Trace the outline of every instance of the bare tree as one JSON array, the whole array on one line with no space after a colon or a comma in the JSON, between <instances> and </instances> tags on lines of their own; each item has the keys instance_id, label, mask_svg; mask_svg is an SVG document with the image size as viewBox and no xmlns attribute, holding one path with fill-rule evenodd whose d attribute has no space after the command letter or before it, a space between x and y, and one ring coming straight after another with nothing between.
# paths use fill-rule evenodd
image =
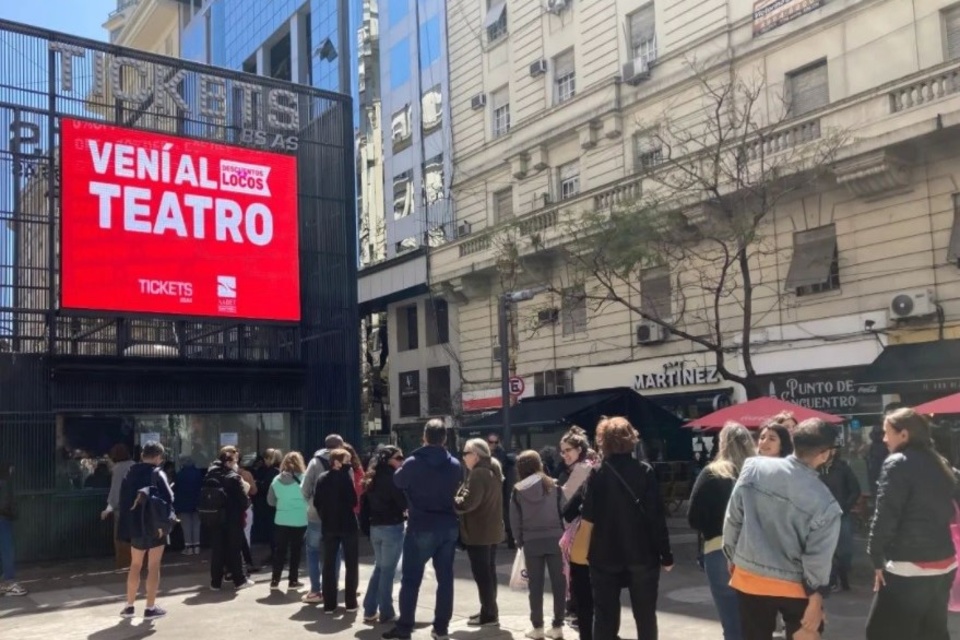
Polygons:
<instances>
[{"instance_id":1,"label":"bare tree","mask_svg":"<svg viewBox=\"0 0 960 640\"><path fill-rule=\"evenodd\" d=\"M763 393L752 383L756 373L751 355L751 331L779 306L780 286L770 265L773 244L763 237L765 225L779 205L821 186L844 138L843 133L821 131L818 118L792 117L790 105L760 78L745 78L733 71L709 74L694 64L688 64L699 103L690 115L673 115L683 110L672 104L639 138L635 155L642 177L642 194L628 191L627 197L565 219L565 240L559 248L573 279L585 284L584 296L595 305L620 304L656 327L687 340L715 357L717 370L725 379L743 384L751 398ZM758 309L758 293L764 289L763 304ZM742 358L743 373L736 366L737 354Z\"/></svg>"}]
</instances>

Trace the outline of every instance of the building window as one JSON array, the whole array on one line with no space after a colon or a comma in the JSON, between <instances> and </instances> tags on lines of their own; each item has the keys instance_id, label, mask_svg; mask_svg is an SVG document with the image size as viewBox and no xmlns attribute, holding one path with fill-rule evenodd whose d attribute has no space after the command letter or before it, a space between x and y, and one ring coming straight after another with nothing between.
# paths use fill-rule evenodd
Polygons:
<instances>
[{"instance_id":1,"label":"building window","mask_svg":"<svg viewBox=\"0 0 960 640\"><path fill-rule=\"evenodd\" d=\"M439 155L427 160L423 168L423 196L427 205L432 204L442 199L444 195L444 182L443 159L443 155Z\"/></svg>"},{"instance_id":2,"label":"building window","mask_svg":"<svg viewBox=\"0 0 960 640\"><path fill-rule=\"evenodd\" d=\"M637 171L644 171L653 169L662 164L664 160L662 143L655 131L645 131L636 134L634 139L635 155L635 167Z\"/></svg>"},{"instance_id":3,"label":"building window","mask_svg":"<svg viewBox=\"0 0 960 640\"><path fill-rule=\"evenodd\" d=\"M562 321L562 332L563 336L571 336L577 333L586 331L587 323L587 304L584 285L580 285L565 289L562 296L562 307L561 311Z\"/></svg>"},{"instance_id":4,"label":"building window","mask_svg":"<svg viewBox=\"0 0 960 640\"><path fill-rule=\"evenodd\" d=\"M835 225L831 224L794 234L794 250L785 285L786 289L794 291L798 297L840 289L838 250Z\"/></svg>"},{"instance_id":5,"label":"building window","mask_svg":"<svg viewBox=\"0 0 960 640\"><path fill-rule=\"evenodd\" d=\"M655 21L655 5L651 3L628 16L629 25L630 47L631 53L634 60L641 60L648 65L654 62L657 57Z\"/></svg>"},{"instance_id":6,"label":"building window","mask_svg":"<svg viewBox=\"0 0 960 640\"><path fill-rule=\"evenodd\" d=\"M505 0L488 0L488 8L484 23L484 27L486 31L488 44L492 44L504 38L507 34L507 13Z\"/></svg>"},{"instance_id":7,"label":"building window","mask_svg":"<svg viewBox=\"0 0 960 640\"><path fill-rule=\"evenodd\" d=\"M669 320L672 316L672 289L670 272L668 266L647 268L641 269L641 310L650 317L661 320Z\"/></svg>"},{"instance_id":8,"label":"building window","mask_svg":"<svg viewBox=\"0 0 960 640\"><path fill-rule=\"evenodd\" d=\"M509 91L508 86L492 93L492 134L495 139L508 133L510 129L510 114Z\"/></svg>"},{"instance_id":9,"label":"building window","mask_svg":"<svg viewBox=\"0 0 960 640\"><path fill-rule=\"evenodd\" d=\"M580 190L579 167L579 161L575 161L562 165L558 168L559 190L559 195L561 200L569 199L579 194Z\"/></svg>"},{"instance_id":10,"label":"building window","mask_svg":"<svg viewBox=\"0 0 960 640\"><path fill-rule=\"evenodd\" d=\"M428 398L428 415L445 415L450 413L451 409L451 390L450 367L448 366L430 368L427 370Z\"/></svg>"},{"instance_id":11,"label":"building window","mask_svg":"<svg viewBox=\"0 0 960 640\"><path fill-rule=\"evenodd\" d=\"M399 256L410 251L416 250L419 246L418 239L416 236L411 236L399 241L395 243L395 254Z\"/></svg>"},{"instance_id":12,"label":"building window","mask_svg":"<svg viewBox=\"0 0 960 640\"><path fill-rule=\"evenodd\" d=\"M396 151L408 144L411 140L411 109L409 103L391 115L391 135L394 151Z\"/></svg>"},{"instance_id":13,"label":"building window","mask_svg":"<svg viewBox=\"0 0 960 640\"><path fill-rule=\"evenodd\" d=\"M410 215L413 207L413 185L410 171L406 171L396 176L393 181L394 199L394 219L398 220Z\"/></svg>"},{"instance_id":14,"label":"building window","mask_svg":"<svg viewBox=\"0 0 960 640\"><path fill-rule=\"evenodd\" d=\"M408 38L403 38L390 49L389 58L389 66L390 86L393 90L401 87L409 81L411 76L410 43Z\"/></svg>"},{"instance_id":15,"label":"building window","mask_svg":"<svg viewBox=\"0 0 960 640\"><path fill-rule=\"evenodd\" d=\"M388 0L388 20L389 26L393 26L400 22L409 12L409 0Z\"/></svg>"},{"instance_id":16,"label":"building window","mask_svg":"<svg viewBox=\"0 0 960 640\"><path fill-rule=\"evenodd\" d=\"M960 267L960 194L953 194L953 204L954 216L948 248L947 258L949 262L953 263Z\"/></svg>"},{"instance_id":17,"label":"building window","mask_svg":"<svg viewBox=\"0 0 960 640\"><path fill-rule=\"evenodd\" d=\"M426 338L428 346L432 346L449 343L449 309L447 301L443 299L430 299L425 306Z\"/></svg>"},{"instance_id":18,"label":"building window","mask_svg":"<svg viewBox=\"0 0 960 640\"><path fill-rule=\"evenodd\" d=\"M438 84L424 92L421 103L422 113L422 126L425 131L433 129L441 125L442 121L442 98L441 85Z\"/></svg>"},{"instance_id":19,"label":"building window","mask_svg":"<svg viewBox=\"0 0 960 640\"><path fill-rule=\"evenodd\" d=\"M573 371L570 369L559 369L540 372L534 374L534 396L557 395L562 395L574 392L573 383Z\"/></svg>"},{"instance_id":20,"label":"building window","mask_svg":"<svg viewBox=\"0 0 960 640\"><path fill-rule=\"evenodd\" d=\"M420 417L420 388L419 371L415 370L413 371L401 372L399 375L399 388L400 404L399 411L400 417L409 418L415 418Z\"/></svg>"},{"instance_id":21,"label":"building window","mask_svg":"<svg viewBox=\"0 0 960 640\"><path fill-rule=\"evenodd\" d=\"M420 67L425 70L434 62L439 59L441 52L441 29L439 16L435 16L420 25L419 35L420 39L419 46Z\"/></svg>"},{"instance_id":22,"label":"building window","mask_svg":"<svg viewBox=\"0 0 960 640\"><path fill-rule=\"evenodd\" d=\"M570 50L556 57L553 62L554 78L554 100L556 104L562 103L574 97L576 92L575 79L575 68L574 51Z\"/></svg>"},{"instance_id":23,"label":"building window","mask_svg":"<svg viewBox=\"0 0 960 640\"><path fill-rule=\"evenodd\" d=\"M793 117L799 117L829 104L828 77L827 62L824 60L786 75L785 96L788 107L788 116Z\"/></svg>"},{"instance_id":24,"label":"building window","mask_svg":"<svg viewBox=\"0 0 960 640\"><path fill-rule=\"evenodd\" d=\"M416 304L412 304L397 308L397 329L398 351L404 351L415 350L419 347L418 330L418 309Z\"/></svg>"},{"instance_id":25,"label":"building window","mask_svg":"<svg viewBox=\"0 0 960 640\"><path fill-rule=\"evenodd\" d=\"M945 55L947 60L954 60L960 58L960 6L956 6L944 11L943 12L944 33L945 47Z\"/></svg>"},{"instance_id":26,"label":"building window","mask_svg":"<svg viewBox=\"0 0 960 640\"><path fill-rule=\"evenodd\" d=\"M498 191L493 194L493 204L495 219L495 223L499 223L512 219L514 215L513 204L513 192L512 188L508 188Z\"/></svg>"}]
</instances>

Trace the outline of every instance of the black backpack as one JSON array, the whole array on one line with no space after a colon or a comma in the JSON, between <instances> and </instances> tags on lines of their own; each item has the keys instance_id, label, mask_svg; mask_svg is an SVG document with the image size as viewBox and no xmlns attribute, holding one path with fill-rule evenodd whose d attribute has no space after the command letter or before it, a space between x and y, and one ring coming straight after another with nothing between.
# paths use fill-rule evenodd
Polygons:
<instances>
[{"instance_id":1,"label":"black backpack","mask_svg":"<svg viewBox=\"0 0 960 640\"><path fill-rule=\"evenodd\" d=\"M215 475L208 475L202 485L198 505L198 512L202 525L208 527L218 527L224 525L226 518L227 496L221 478Z\"/></svg>"},{"instance_id":2,"label":"black backpack","mask_svg":"<svg viewBox=\"0 0 960 640\"><path fill-rule=\"evenodd\" d=\"M164 539L170 534L177 522L175 512L168 492L160 490L161 484L159 477L160 469L155 469L152 474L152 482L146 493L139 492L133 508L141 507L141 520L143 533L146 538Z\"/></svg>"}]
</instances>

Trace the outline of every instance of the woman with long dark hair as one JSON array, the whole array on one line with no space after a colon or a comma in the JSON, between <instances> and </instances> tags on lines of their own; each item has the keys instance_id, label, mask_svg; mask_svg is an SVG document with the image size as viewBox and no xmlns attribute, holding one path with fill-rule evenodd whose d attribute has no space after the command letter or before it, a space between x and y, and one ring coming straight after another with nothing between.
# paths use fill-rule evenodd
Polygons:
<instances>
[{"instance_id":1,"label":"woman with long dark hair","mask_svg":"<svg viewBox=\"0 0 960 640\"><path fill-rule=\"evenodd\" d=\"M741 640L742 634L737 593L729 586L730 576L727 560L723 551L723 526L726 509L735 483L746 458L756 455L756 449L750 433L743 425L731 422L726 424L719 434L719 449L716 457L698 476L691 493L688 511L688 523L703 536L704 544L704 567L711 593L719 614L725 640Z\"/></svg>"},{"instance_id":2,"label":"woman with long dark hair","mask_svg":"<svg viewBox=\"0 0 960 640\"><path fill-rule=\"evenodd\" d=\"M763 456L784 458L793 453L792 437L789 428L774 419L770 419L761 426L757 447L757 454Z\"/></svg>"},{"instance_id":3,"label":"woman with long dark hair","mask_svg":"<svg viewBox=\"0 0 960 640\"><path fill-rule=\"evenodd\" d=\"M590 458L591 451L590 444L585 431L577 426L572 426L561 438L559 446L561 462L557 480L565 502L572 501L583 485L594 463ZM589 572L586 565L572 566L569 550L575 532L571 529L579 526L580 500L570 512L570 518L565 520L568 524L569 535L565 536L567 544L562 547L563 566L567 587L567 595L566 610L571 619L570 623L573 628L580 628L581 620L578 611L584 610L591 612L587 615L592 621L592 598L589 580ZM582 608L578 600L578 594L586 594L589 606Z\"/></svg>"},{"instance_id":4,"label":"woman with long dark hair","mask_svg":"<svg viewBox=\"0 0 960 640\"><path fill-rule=\"evenodd\" d=\"M875 569L874 599L867 622L866 634L867 640L939 640L949 638L947 609L950 590L958 567L949 525L955 516L954 500L956 489L955 473L945 459L935 451L928 420L910 408L900 408L888 414L883 424L884 442L891 454L884 462L878 482L876 504L868 544L868 551Z\"/></svg>"},{"instance_id":5,"label":"woman with long dark hair","mask_svg":"<svg viewBox=\"0 0 960 640\"><path fill-rule=\"evenodd\" d=\"M388 445L380 448L371 460L370 467L362 480L362 491L361 526L370 538L374 553L375 564L363 603L364 621L370 623L378 622L385 624L397 617L392 598L394 580L398 563L402 552L407 505L405 494L394 484L394 474L403 462L403 453L398 447Z\"/></svg>"}]
</instances>

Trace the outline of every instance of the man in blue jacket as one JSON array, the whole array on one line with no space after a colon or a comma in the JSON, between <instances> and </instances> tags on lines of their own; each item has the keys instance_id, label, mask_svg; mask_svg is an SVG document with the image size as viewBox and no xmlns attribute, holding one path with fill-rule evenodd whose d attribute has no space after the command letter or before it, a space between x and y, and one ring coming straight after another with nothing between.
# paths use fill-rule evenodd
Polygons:
<instances>
[{"instance_id":1,"label":"man in blue jacket","mask_svg":"<svg viewBox=\"0 0 960 640\"><path fill-rule=\"evenodd\" d=\"M441 420L432 419L424 426L424 446L413 452L394 475L394 482L405 494L408 502L409 514L403 549L402 574L399 602L400 616L395 627L381 636L386 640L406 640L410 638L415 622L415 612L426 563L432 559L438 584L432 636L433 640L447 640L449 623L452 616L454 584L453 568L458 536L458 521L454 506L454 497L463 478L460 463L445 450L446 428Z\"/></svg>"}]
</instances>

